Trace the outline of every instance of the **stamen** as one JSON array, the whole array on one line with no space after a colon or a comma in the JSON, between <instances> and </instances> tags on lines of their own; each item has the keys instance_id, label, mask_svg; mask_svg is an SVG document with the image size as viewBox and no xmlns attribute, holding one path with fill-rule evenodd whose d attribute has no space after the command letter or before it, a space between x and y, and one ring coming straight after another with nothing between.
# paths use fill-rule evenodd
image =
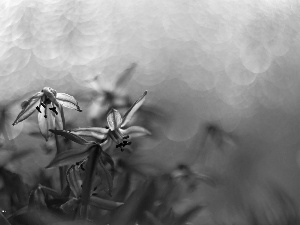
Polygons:
<instances>
[{"instance_id":1,"label":"stamen","mask_svg":"<svg viewBox=\"0 0 300 225\"><path fill-rule=\"evenodd\" d=\"M45 109L46 107L46 106L42 101L41 104Z\"/></svg>"},{"instance_id":2,"label":"stamen","mask_svg":"<svg viewBox=\"0 0 300 225\"><path fill-rule=\"evenodd\" d=\"M58 115L58 111L57 113L56 108L54 105L51 109L50 107L49 110L53 111L56 115Z\"/></svg>"},{"instance_id":3,"label":"stamen","mask_svg":"<svg viewBox=\"0 0 300 225\"><path fill-rule=\"evenodd\" d=\"M36 108L39 113L41 113L40 107L38 105Z\"/></svg>"}]
</instances>

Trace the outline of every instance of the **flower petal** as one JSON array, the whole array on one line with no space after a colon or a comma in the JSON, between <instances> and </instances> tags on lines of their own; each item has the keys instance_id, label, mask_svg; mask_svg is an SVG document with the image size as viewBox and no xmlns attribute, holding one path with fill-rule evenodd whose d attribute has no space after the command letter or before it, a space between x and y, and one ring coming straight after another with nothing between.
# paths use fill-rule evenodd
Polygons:
<instances>
[{"instance_id":1,"label":"flower petal","mask_svg":"<svg viewBox=\"0 0 300 225\"><path fill-rule=\"evenodd\" d=\"M63 93L57 93L56 98L56 99L58 102L58 103L67 108L74 109L81 112L82 111L79 106L77 101L73 96Z\"/></svg>"},{"instance_id":2,"label":"flower petal","mask_svg":"<svg viewBox=\"0 0 300 225\"><path fill-rule=\"evenodd\" d=\"M103 151L106 151L110 146L112 142L112 141L109 137L106 141L100 144L102 148Z\"/></svg>"},{"instance_id":3,"label":"flower petal","mask_svg":"<svg viewBox=\"0 0 300 225\"><path fill-rule=\"evenodd\" d=\"M108 125L110 129L111 131L112 129L112 131L120 126L122 122L122 117L118 110L112 109L111 109L108 114L107 119Z\"/></svg>"},{"instance_id":4,"label":"flower petal","mask_svg":"<svg viewBox=\"0 0 300 225\"><path fill-rule=\"evenodd\" d=\"M15 125L20 122L26 119L31 115L33 114L36 109L37 108L35 107L39 105L39 101L42 95L44 94L41 92L39 92L37 93L29 99L30 100L25 101L21 104L22 110L17 117L13 124L14 125Z\"/></svg>"},{"instance_id":5,"label":"flower petal","mask_svg":"<svg viewBox=\"0 0 300 225\"><path fill-rule=\"evenodd\" d=\"M126 129L120 129L121 133L125 135L129 135L131 137L138 137L147 135L151 135L151 132L144 128L139 126L132 126Z\"/></svg>"},{"instance_id":6,"label":"flower petal","mask_svg":"<svg viewBox=\"0 0 300 225\"><path fill-rule=\"evenodd\" d=\"M109 129L98 127L91 127L89 128L79 128L70 130L71 133L81 136L92 137L98 139L105 139L107 136L108 131L109 133Z\"/></svg>"},{"instance_id":7,"label":"flower petal","mask_svg":"<svg viewBox=\"0 0 300 225\"><path fill-rule=\"evenodd\" d=\"M46 108L42 107L40 107L41 113L38 114L38 122L40 131L44 138L48 141L48 138L52 136L52 133L48 130L50 129L54 129L55 127L55 118L51 112L49 112L49 105L46 105Z\"/></svg>"},{"instance_id":8,"label":"flower petal","mask_svg":"<svg viewBox=\"0 0 300 225\"><path fill-rule=\"evenodd\" d=\"M42 91L45 95L46 97L50 99L52 103L53 103L57 106L58 106L58 102L56 100L56 94L57 96L56 90L53 89L49 87L44 87L42 90Z\"/></svg>"},{"instance_id":9,"label":"flower petal","mask_svg":"<svg viewBox=\"0 0 300 225\"><path fill-rule=\"evenodd\" d=\"M135 102L125 114L122 119L122 122L121 127L123 127L129 122L136 111L138 110L145 100L145 96L147 95L147 91L145 91L141 97Z\"/></svg>"}]
</instances>

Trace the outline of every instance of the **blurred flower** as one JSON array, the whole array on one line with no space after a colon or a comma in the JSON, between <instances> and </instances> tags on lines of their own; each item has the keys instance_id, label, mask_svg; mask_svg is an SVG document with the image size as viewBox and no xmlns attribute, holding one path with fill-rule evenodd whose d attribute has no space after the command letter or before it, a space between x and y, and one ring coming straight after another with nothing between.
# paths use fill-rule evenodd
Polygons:
<instances>
[{"instance_id":1,"label":"blurred flower","mask_svg":"<svg viewBox=\"0 0 300 225\"><path fill-rule=\"evenodd\" d=\"M100 83L98 79L102 77L97 76L92 79L88 81L89 86L93 91L92 96L93 100L88 110L87 115L90 120L97 125L98 124L105 120L106 115L109 109L114 107L121 108L126 107L130 105L130 101L128 95L124 93L124 88L131 78L137 65L136 63L133 63L119 75L118 79L111 83L106 82L102 79Z\"/></svg>"},{"instance_id":2,"label":"blurred flower","mask_svg":"<svg viewBox=\"0 0 300 225\"><path fill-rule=\"evenodd\" d=\"M138 110L145 100L145 97L148 91L145 91L142 96L138 99L122 117L118 110L114 109L110 110L107 116L107 120L108 126L105 128L98 127L82 128L78 128L69 131L76 135L82 136L93 137L97 139L105 140L107 138L113 141L117 144L116 147L121 148L122 152L124 147L132 142L125 140L129 138L129 134L132 137L137 137L151 134L147 129L139 126L133 126L123 129L124 126L129 122L136 111Z\"/></svg>"},{"instance_id":3,"label":"blurred flower","mask_svg":"<svg viewBox=\"0 0 300 225\"><path fill-rule=\"evenodd\" d=\"M26 119L30 116L37 110L39 113L38 118L38 122L40 131L44 138L48 141L48 139L52 134L48 129L64 129L64 120L63 111L61 106L77 110L78 111L82 111L78 105L78 103L74 97L64 93L58 93L53 89L49 87L44 87L41 91L37 93L26 101L21 104L22 109L13 124L13 126Z\"/></svg>"}]
</instances>

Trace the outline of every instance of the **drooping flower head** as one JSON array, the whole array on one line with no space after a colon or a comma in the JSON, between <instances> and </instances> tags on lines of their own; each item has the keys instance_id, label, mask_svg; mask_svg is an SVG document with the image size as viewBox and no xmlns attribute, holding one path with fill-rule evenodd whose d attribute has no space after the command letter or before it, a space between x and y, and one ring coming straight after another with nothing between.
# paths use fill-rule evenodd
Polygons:
<instances>
[{"instance_id":1,"label":"drooping flower head","mask_svg":"<svg viewBox=\"0 0 300 225\"><path fill-rule=\"evenodd\" d=\"M58 93L53 89L49 87L45 87L39 92L38 92L30 98L22 103L21 106L22 110L21 111L12 125L15 125L31 116L35 111L39 112L38 118L38 122L41 133L47 141L52 134L49 129L64 129L64 118L63 111L61 106L77 110L78 111L82 111L78 105L78 103L74 97L64 93Z\"/></svg>"}]
</instances>

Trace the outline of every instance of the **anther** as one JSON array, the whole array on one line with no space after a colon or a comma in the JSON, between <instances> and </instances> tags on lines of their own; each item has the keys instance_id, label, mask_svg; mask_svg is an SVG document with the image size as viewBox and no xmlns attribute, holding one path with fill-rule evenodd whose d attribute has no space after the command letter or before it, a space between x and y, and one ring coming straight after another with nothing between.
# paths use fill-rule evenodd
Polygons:
<instances>
[{"instance_id":1,"label":"anther","mask_svg":"<svg viewBox=\"0 0 300 225\"><path fill-rule=\"evenodd\" d=\"M46 107L46 106L42 101L41 104L45 109Z\"/></svg>"},{"instance_id":2,"label":"anther","mask_svg":"<svg viewBox=\"0 0 300 225\"><path fill-rule=\"evenodd\" d=\"M57 116L58 114L57 110L56 112L56 107L53 106L52 108L48 108L55 113Z\"/></svg>"},{"instance_id":3,"label":"anther","mask_svg":"<svg viewBox=\"0 0 300 225\"><path fill-rule=\"evenodd\" d=\"M47 118L47 115L44 115L44 118Z\"/></svg>"},{"instance_id":4,"label":"anther","mask_svg":"<svg viewBox=\"0 0 300 225\"><path fill-rule=\"evenodd\" d=\"M41 113L40 107L38 105L36 108L39 113Z\"/></svg>"},{"instance_id":5,"label":"anther","mask_svg":"<svg viewBox=\"0 0 300 225\"><path fill-rule=\"evenodd\" d=\"M129 137L129 135L127 135L122 138L124 139L128 139Z\"/></svg>"}]
</instances>

